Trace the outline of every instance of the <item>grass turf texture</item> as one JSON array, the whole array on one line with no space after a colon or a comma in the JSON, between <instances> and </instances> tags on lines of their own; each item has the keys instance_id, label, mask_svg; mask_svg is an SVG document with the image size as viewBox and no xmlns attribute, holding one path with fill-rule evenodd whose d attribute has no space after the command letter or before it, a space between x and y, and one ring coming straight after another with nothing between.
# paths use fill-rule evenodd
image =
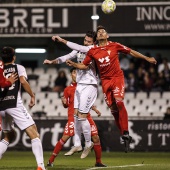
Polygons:
<instances>
[{"instance_id":1,"label":"grass turf texture","mask_svg":"<svg viewBox=\"0 0 170 170\"><path fill-rule=\"evenodd\" d=\"M47 167L48 170L93 170L97 169L104 170L104 169L111 170L111 169L118 170L137 170L135 169L142 170L169 170L170 168L170 163L169 159L170 157L170 153L168 152L162 153L164 152L133 152L129 153L117 152L103 152L102 162L108 166L109 167L103 168L98 168L94 167L95 161L95 159L94 152L91 152L88 157L84 159L80 159L80 157L81 153L76 153L72 156L68 157L64 156L64 152L61 152L55 160L54 165L54 167ZM0 170L36 170L36 163L33 155L32 152L22 152L8 151L0 161ZM45 164L46 164L49 158L50 154L50 152L44 152L44 154Z\"/></svg>"}]
</instances>

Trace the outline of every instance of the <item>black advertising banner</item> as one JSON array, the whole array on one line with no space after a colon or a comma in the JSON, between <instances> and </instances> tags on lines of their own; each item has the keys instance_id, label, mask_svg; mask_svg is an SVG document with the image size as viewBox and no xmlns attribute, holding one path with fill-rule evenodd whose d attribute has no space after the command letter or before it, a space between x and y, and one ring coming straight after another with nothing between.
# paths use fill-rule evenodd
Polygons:
<instances>
[{"instance_id":1,"label":"black advertising banner","mask_svg":"<svg viewBox=\"0 0 170 170\"><path fill-rule=\"evenodd\" d=\"M118 5L114 13L109 15L102 15L102 11L98 7L97 13L99 14L100 18L98 22L99 25L106 25L109 33L113 34L113 36L120 36L124 33L124 36L161 36L169 35L170 37L170 2L166 3L162 2L154 2L156 3L148 2L145 2L141 3L121 3L119 7Z\"/></svg>"},{"instance_id":2,"label":"black advertising banner","mask_svg":"<svg viewBox=\"0 0 170 170\"><path fill-rule=\"evenodd\" d=\"M55 4L53 5L33 5L28 4L26 5L14 5L9 6L3 5L0 6L0 34L2 34L2 36L9 36L13 34L15 35L13 36L40 36L38 35L47 36L57 33L58 34L64 33L65 34L72 34L73 37L74 35L79 33L79 34L83 33L84 34L87 30L91 30L92 28L91 16L92 14L92 7L84 6L69 6L71 5L60 6Z\"/></svg>"},{"instance_id":3,"label":"black advertising banner","mask_svg":"<svg viewBox=\"0 0 170 170\"><path fill-rule=\"evenodd\" d=\"M133 139L131 145L132 151L170 151L169 142L170 144L170 122L168 121L154 120L156 121L148 120L130 120L129 123L129 132ZM36 122L44 150L53 150L56 143L62 136L66 122L66 120L36 120ZM124 151L124 146L120 144L120 135L118 130L113 120L95 120L96 124L98 128L99 134L101 141L103 151ZM31 143L27 135L16 128L17 136L15 141L11 144L9 149L20 150L31 150ZM73 139L70 139L64 146L63 150L68 150L73 144Z\"/></svg>"},{"instance_id":4,"label":"black advertising banner","mask_svg":"<svg viewBox=\"0 0 170 170\"><path fill-rule=\"evenodd\" d=\"M116 11L108 15L103 13L101 9L101 3L80 3L56 4L58 3L52 4L1 4L0 9L0 37L36 37L40 36L45 37L50 37L51 35L58 34L62 36L69 37L78 37L83 36L86 31L91 29L96 30L96 25L104 25L108 30L110 36L116 36L120 37L125 36L170 36L170 2L131 2L126 3L117 3ZM100 19L96 20L92 20L91 17L93 15L98 15Z\"/></svg>"}]
</instances>

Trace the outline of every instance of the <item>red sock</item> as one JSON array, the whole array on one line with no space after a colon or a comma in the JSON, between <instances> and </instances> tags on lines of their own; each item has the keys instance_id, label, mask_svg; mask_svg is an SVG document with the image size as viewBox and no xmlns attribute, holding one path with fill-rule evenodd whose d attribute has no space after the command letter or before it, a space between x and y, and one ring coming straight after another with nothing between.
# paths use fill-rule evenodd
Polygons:
<instances>
[{"instance_id":1,"label":"red sock","mask_svg":"<svg viewBox=\"0 0 170 170\"><path fill-rule=\"evenodd\" d=\"M96 159L96 163L101 163L102 147L101 149L101 146L99 141L98 143L94 143L94 148Z\"/></svg>"},{"instance_id":2,"label":"red sock","mask_svg":"<svg viewBox=\"0 0 170 170\"><path fill-rule=\"evenodd\" d=\"M119 117L119 112L114 110L111 110L111 114L114 116L115 122L121 133L122 133L121 124L120 126Z\"/></svg>"},{"instance_id":3,"label":"red sock","mask_svg":"<svg viewBox=\"0 0 170 170\"><path fill-rule=\"evenodd\" d=\"M50 160L49 158L50 163L54 162L55 157L57 156L63 147L63 146L65 143L61 138L57 143L53 151L53 153L50 158Z\"/></svg>"},{"instance_id":4,"label":"red sock","mask_svg":"<svg viewBox=\"0 0 170 170\"><path fill-rule=\"evenodd\" d=\"M119 111L119 123L121 127L121 133L122 135L124 131L128 131L128 115L125 107L123 101L116 101L117 106Z\"/></svg>"}]
</instances>

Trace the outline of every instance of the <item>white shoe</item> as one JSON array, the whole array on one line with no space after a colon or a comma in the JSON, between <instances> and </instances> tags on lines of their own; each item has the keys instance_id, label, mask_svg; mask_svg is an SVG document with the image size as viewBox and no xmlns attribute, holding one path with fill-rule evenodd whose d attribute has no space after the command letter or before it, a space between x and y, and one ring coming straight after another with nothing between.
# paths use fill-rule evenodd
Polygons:
<instances>
[{"instance_id":1,"label":"white shoe","mask_svg":"<svg viewBox=\"0 0 170 170\"><path fill-rule=\"evenodd\" d=\"M82 150L82 146L78 146L78 147L73 146L71 149L71 150L64 154L66 156L70 156L74 154L76 152L81 152Z\"/></svg>"},{"instance_id":2,"label":"white shoe","mask_svg":"<svg viewBox=\"0 0 170 170\"><path fill-rule=\"evenodd\" d=\"M87 157L94 145L93 141L92 143L91 141L91 146L89 147L85 147L82 153L80 158L83 159Z\"/></svg>"}]
</instances>

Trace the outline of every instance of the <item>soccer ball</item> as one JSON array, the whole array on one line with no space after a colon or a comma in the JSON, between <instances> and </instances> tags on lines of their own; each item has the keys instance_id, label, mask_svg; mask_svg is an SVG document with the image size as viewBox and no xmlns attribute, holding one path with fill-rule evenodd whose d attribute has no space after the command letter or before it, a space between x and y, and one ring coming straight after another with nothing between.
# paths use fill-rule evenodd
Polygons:
<instances>
[{"instance_id":1,"label":"soccer ball","mask_svg":"<svg viewBox=\"0 0 170 170\"><path fill-rule=\"evenodd\" d=\"M101 7L103 12L106 14L110 14L114 12L116 8L116 3L112 0L104 0Z\"/></svg>"}]
</instances>

